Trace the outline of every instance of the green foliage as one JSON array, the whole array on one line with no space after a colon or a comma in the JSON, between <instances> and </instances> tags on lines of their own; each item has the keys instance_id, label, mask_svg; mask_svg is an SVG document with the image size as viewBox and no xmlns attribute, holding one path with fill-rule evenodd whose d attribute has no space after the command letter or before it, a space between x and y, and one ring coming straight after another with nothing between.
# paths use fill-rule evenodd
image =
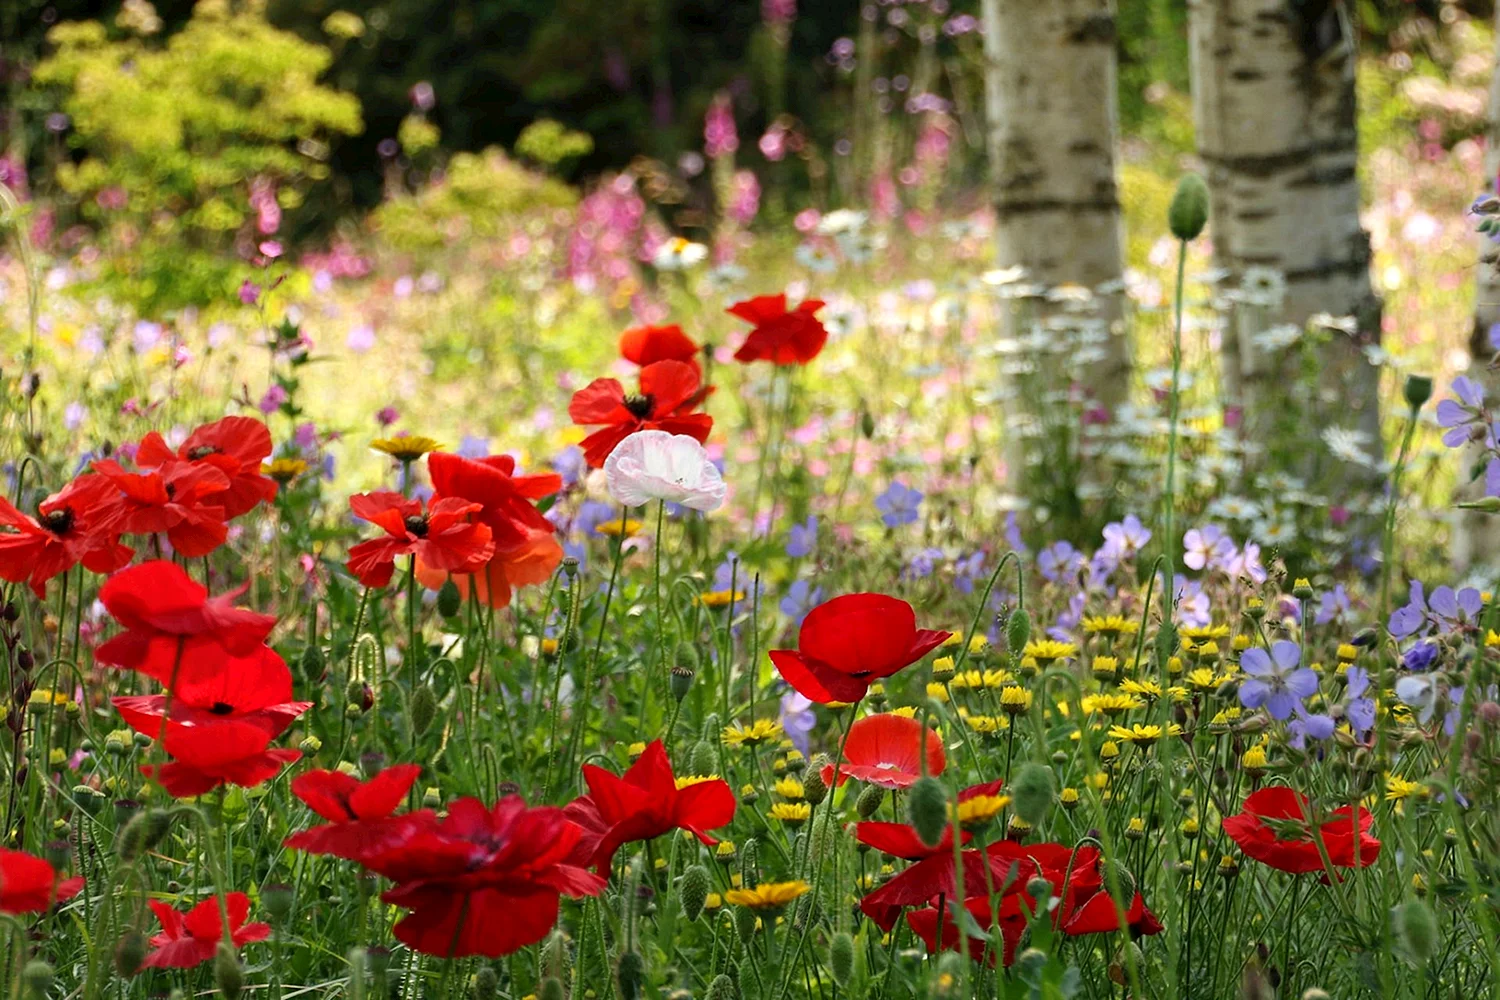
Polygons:
<instances>
[{"instance_id":1,"label":"green foliage","mask_svg":"<svg viewBox=\"0 0 1500 1000\"><path fill-rule=\"evenodd\" d=\"M329 51L272 27L254 5L231 10L222 0L202 0L185 27L161 43L135 35L116 37L98 21L64 23L49 32L54 54L36 68L37 83L62 90L62 104L75 126L70 138L82 157L59 167L56 177L77 215L111 231L132 249L110 266L115 290L147 311L209 301L226 294L232 265L220 256L253 227L252 184L264 185L285 211L301 206L309 186L328 177L326 137L359 132L362 126L357 98L320 85L316 80L332 60Z\"/></svg>"},{"instance_id":2,"label":"green foliage","mask_svg":"<svg viewBox=\"0 0 1500 1000\"><path fill-rule=\"evenodd\" d=\"M587 155L594 150L593 140L585 133L569 129L552 119L540 119L525 128L516 141L515 150L517 154L547 166L555 166L571 159Z\"/></svg>"}]
</instances>

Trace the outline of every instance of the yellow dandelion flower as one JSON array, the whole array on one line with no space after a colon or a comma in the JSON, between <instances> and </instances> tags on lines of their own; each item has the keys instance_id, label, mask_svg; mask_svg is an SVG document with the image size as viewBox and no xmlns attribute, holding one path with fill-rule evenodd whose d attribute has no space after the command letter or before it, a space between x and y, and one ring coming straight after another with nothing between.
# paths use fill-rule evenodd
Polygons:
<instances>
[{"instance_id":1,"label":"yellow dandelion flower","mask_svg":"<svg viewBox=\"0 0 1500 1000\"><path fill-rule=\"evenodd\" d=\"M810 890L810 884L801 880L772 883L763 883L752 889L734 889L724 894L725 901L731 904L761 911L778 911Z\"/></svg>"},{"instance_id":2,"label":"yellow dandelion flower","mask_svg":"<svg viewBox=\"0 0 1500 1000\"><path fill-rule=\"evenodd\" d=\"M1209 640L1214 640L1228 637L1230 630L1228 624L1212 624L1205 626L1184 626L1179 633L1182 639L1196 643Z\"/></svg>"},{"instance_id":3,"label":"yellow dandelion flower","mask_svg":"<svg viewBox=\"0 0 1500 1000\"><path fill-rule=\"evenodd\" d=\"M307 472L309 466L305 460L298 458L277 458L262 465L262 474L266 475L284 487L292 481Z\"/></svg>"},{"instance_id":4,"label":"yellow dandelion flower","mask_svg":"<svg viewBox=\"0 0 1500 1000\"><path fill-rule=\"evenodd\" d=\"M1128 694L1138 695L1150 701L1159 698L1163 693L1160 683L1151 679L1142 681L1127 678L1120 685L1122 691Z\"/></svg>"},{"instance_id":5,"label":"yellow dandelion flower","mask_svg":"<svg viewBox=\"0 0 1500 1000\"><path fill-rule=\"evenodd\" d=\"M1412 796L1423 796L1427 793L1425 786L1421 783L1408 780L1395 775L1389 775L1386 781L1384 797L1386 801L1402 801Z\"/></svg>"},{"instance_id":6,"label":"yellow dandelion flower","mask_svg":"<svg viewBox=\"0 0 1500 1000\"><path fill-rule=\"evenodd\" d=\"M1145 702L1134 694L1116 693L1085 695L1081 702L1081 707L1084 715L1102 714L1112 717L1145 707Z\"/></svg>"},{"instance_id":7,"label":"yellow dandelion flower","mask_svg":"<svg viewBox=\"0 0 1500 1000\"><path fill-rule=\"evenodd\" d=\"M1129 619L1117 614L1112 614L1101 616L1085 616L1081 622L1083 630L1087 633L1100 635L1110 639L1123 635L1135 635L1139 630L1140 625L1137 620Z\"/></svg>"},{"instance_id":8,"label":"yellow dandelion flower","mask_svg":"<svg viewBox=\"0 0 1500 1000\"><path fill-rule=\"evenodd\" d=\"M681 790L696 785L708 782L721 780L718 775L692 775L680 776L675 779L676 789Z\"/></svg>"},{"instance_id":9,"label":"yellow dandelion flower","mask_svg":"<svg viewBox=\"0 0 1500 1000\"><path fill-rule=\"evenodd\" d=\"M983 671L982 680L983 687L987 689L999 689L1013 679L1009 672L1002 670L991 669Z\"/></svg>"},{"instance_id":10,"label":"yellow dandelion flower","mask_svg":"<svg viewBox=\"0 0 1500 1000\"><path fill-rule=\"evenodd\" d=\"M887 714L898 716L905 718L915 718L918 710L916 706L901 706L890 709Z\"/></svg>"},{"instance_id":11,"label":"yellow dandelion flower","mask_svg":"<svg viewBox=\"0 0 1500 1000\"><path fill-rule=\"evenodd\" d=\"M1011 685L1001 689L1000 694L1001 707L1006 711L1012 714L1017 714L1028 711L1032 706L1034 697L1032 692L1018 685Z\"/></svg>"},{"instance_id":12,"label":"yellow dandelion flower","mask_svg":"<svg viewBox=\"0 0 1500 1000\"><path fill-rule=\"evenodd\" d=\"M776 782L773 788L776 794L789 801L801 801L805 796L805 789L802 782L792 777L784 777Z\"/></svg>"},{"instance_id":13,"label":"yellow dandelion flower","mask_svg":"<svg viewBox=\"0 0 1500 1000\"><path fill-rule=\"evenodd\" d=\"M403 463L410 463L426 454L442 447L437 441L429 437L414 435L400 435L392 438L377 439L371 442L370 447L374 450L384 453Z\"/></svg>"},{"instance_id":14,"label":"yellow dandelion flower","mask_svg":"<svg viewBox=\"0 0 1500 1000\"><path fill-rule=\"evenodd\" d=\"M926 685L926 696L941 703L947 703L949 699L947 688L944 684L937 682L933 682Z\"/></svg>"},{"instance_id":15,"label":"yellow dandelion flower","mask_svg":"<svg viewBox=\"0 0 1500 1000\"><path fill-rule=\"evenodd\" d=\"M964 828L973 828L990 821L1010 803L1011 797L1007 795L977 795L956 804L956 815L959 822Z\"/></svg>"},{"instance_id":16,"label":"yellow dandelion flower","mask_svg":"<svg viewBox=\"0 0 1500 1000\"><path fill-rule=\"evenodd\" d=\"M1111 739L1145 747L1149 747L1159 740L1163 734L1163 728L1159 725L1150 725L1136 724L1131 727L1117 726L1112 726L1108 733Z\"/></svg>"},{"instance_id":17,"label":"yellow dandelion flower","mask_svg":"<svg viewBox=\"0 0 1500 1000\"><path fill-rule=\"evenodd\" d=\"M598 523L594 528L595 533L608 537L632 536L642 531L643 523L639 520L619 518Z\"/></svg>"},{"instance_id":18,"label":"yellow dandelion flower","mask_svg":"<svg viewBox=\"0 0 1500 1000\"><path fill-rule=\"evenodd\" d=\"M999 717L984 715L970 715L965 718L966 723L975 733L986 734L992 734L1004 731L1009 728L1009 720L1003 716Z\"/></svg>"},{"instance_id":19,"label":"yellow dandelion flower","mask_svg":"<svg viewBox=\"0 0 1500 1000\"><path fill-rule=\"evenodd\" d=\"M1072 643L1044 639L1029 641L1023 649L1023 656L1033 658L1039 665L1046 666L1057 660L1075 656L1077 652L1077 646Z\"/></svg>"},{"instance_id":20,"label":"yellow dandelion flower","mask_svg":"<svg viewBox=\"0 0 1500 1000\"><path fill-rule=\"evenodd\" d=\"M1244 770L1253 774L1263 771L1267 768L1269 762L1267 753L1263 745L1256 744L1247 749L1241 757L1241 765Z\"/></svg>"},{"instance_id":21,"label":"yellow dandelion flower","mask_svg":"<svg viewBox=\"0 0 1500 1000\"><path fill-rule=\"evenodd\" d=\"M722 729L721 738L724 745L735 747L754 747L781 738L784 731L780 722L768 719L759 719L746 726L732 724Z\"/></svg>"},{"instance_id":22,"label":"yellow dandelion flower","mask_svg":"<svg viewBox=\"0 0 1500 1000\"><path fill-rule=\"evenodd\" d=\"M1091 671L1094 677L1103 681L1112 681L1117 675L1119 671L1119 661L1116 657L1108 656L1096 656L1091 663Z\"/></svg>"},{"instance_id":23,"label":"yellow dandelion flower","mask_svg":"<svg viewBox=\"0 0 1500 1000\"><path fill-rule=\"evenodd\" d=\"M805 802L780 802L772 805L768 812L770 817L789 826L798 826L807 821L811 815L811 805Z\"/></svg>"},{"instance_id":24,"label":"yellow dandelion flower","mask_svg":"<svg viewBox=\"0 0 1500 1000\"><path fill-rule=\"evenodd\" d=\"M941 681L952 677L955 669L955 660L948 655L934 659L931 668L933 679Z\"/></svg>"},{"instance_id":25,"label":"yellow dandelion flower","mask_svg":"<svg viewBox=\"0 0 1500 1000\"><path fill-rule=\"evenodd\" d=\"M701 606L709 608L719 608L743 601L747 596L745 591L733 591L726 589L702 593L695 598L695 603Z\"/></svg>"}]
</instances>

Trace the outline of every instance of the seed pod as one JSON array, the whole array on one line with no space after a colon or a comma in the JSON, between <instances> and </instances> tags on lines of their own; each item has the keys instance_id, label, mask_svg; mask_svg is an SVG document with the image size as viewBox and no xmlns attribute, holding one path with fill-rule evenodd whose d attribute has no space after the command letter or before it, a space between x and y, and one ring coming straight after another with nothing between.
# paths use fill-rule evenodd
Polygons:
<instances>
[{"instance_id":1,"label":"seed pod","mask_svg":"<svg viewBox=\"0 0 1500 1000\"><path fill-rule=\"evenodd\" d=\"M274 919L278 921L284 920L290 913L295 900L294 887L283 884L266 884L261 891L261 903L266 912Z\"/></svg>"},{"instance_id":2,"label":"seed pod","mask_svg":"<svg viewBox=\"0 0 1500 1000\"><path fill-rule=\"evenodd\" d=\"M1012 611L1006 623L1006 639L1007 647L1011 653L1019 656L1029 641L1031 633L1031 617L1024 607L1018 607Z\"/></svg>"},{"instance_id":3,"label":"seed pod","mask_svg":"<svg viewBox=\"0 0 1500 1000\"><path fill-rule=\"evenodd\" d=\"M868 820L881 806L886 790L877 785L871 784L863 790L856 801L856 811L860 818Z\"/></svg>"},{"instance_id":4,"label":"seed pod","mask_svg":"<svg viewBox=\"0 0 1500 1000\"><path fill-rule=\"evenodd\" d=\"M1396 909L1396 927L1400 938L1411 956L1419 963L1426 963L1435 952L1438 939L1438 926L1431 910L1422 900L1410 899Z\"/></svg>"},{"instance_id":5,"label":"seed pod","mask_svg":"<svg viewBox=\"0 0 1500 1000\"><path fill-rule=\"evenodd\" d=\"M708 872L702 865L694 864L685 869L681 881L679 898L683 913L689 921L696 920L703 910L710 888L710 877Z\"/></svg>"},{"instance_id":6,"label":"seed pod","mask_svg":"<svg viewBox=\"0 0 1500 1000\"><path fill-rule=\"evenodd\" d=\"M644 963L640 953L633 951L627 951L620 955L617 968L617 974L622 1000L637 1000L644 977Z\"/></svg>"},{"instance_id":7,"label":"seed pod","mask_svg":"<svg viewBox=\"0 0 1500 1000\"><path fill-rule=\"evenodd\" d=\"M1187 173L1181 177L1169 207L1168 218L1170 230L1175 237L1185 242L1197 238L1206 226L1209 212L1209 191L1202 177L1195 173Z\"/></svg>"},{"instance_id":8,"label":"seed pod","mask_svg":"<svg viewBox=\"0 0 1500 1000\"><path fill-rule=\"evenodd\" d=\"M410 704L411 720L414 733L420 737L427 732L435 720L438 706L436 696L429 685L423 684L416 687L412 694Z\"/></svg>"},{"instance_id":9,"label":"seed pod","mask_svg":"<svg viewBox=\"0 0 1500 1000\"><path fill-rule=\"evenodd\" d=\"M97 816L103 808L107 800L102 793L87 785L79 785L72 788L73 799L84 812L91 816Z\"/></svg>"},{"instance_id":10,"label":"seed pod","mask_svg":"<svg viewBox=\"0 0 1500 1000\"><path fill-rule=\"evenodd\" d=\"M829 944L829 967L835 982L840 986L846 986L852 977L855 958L854 938L847 932L842 931L835 934Z\"/></svg>"},{"instance_id":11,"label":"seed pod","mask_svg":"<svg viewBox=\"0 0 1500 1000\"><path fill-rule=\"evenodd\" d=\"M695 672L691 667L679 664L671 669L669 677L670 692L673 698L679 702L685 698L691 689L694 680Z\"/></svg>"},{"instance_id":12,"label":"seed pod","mask_svg":"<svg viewBox=\"0 0 1500 1000\"><path fill-rule=\"evenodd\" d=\"M934 847L940 842L947 823L948 799L946 789L938 779L929 775L921 778L911 787L907 804L908 820L923 842L930 847Z\"/></svg>"},{"instance_id":13,"label":"seed pod","mask_svg":"<svg viewBox=\"0 0 1500 1000\"><path fill-rule=\"evenodd\" d=\"M861 407L861 421L860 425L862 434L867 440L873 438L876 428L876 422L869 410Z\"/></svg>"},{"instance_id":14,"label":"seed pod","mask_svg":"<svg viewBox=\"0 0 1500 1000\"><path fill-rule=\"evenodd\" d=\"M1033 827L1038 826L1045 818L1055 796L1055 777L1050 767L1034 762L1028 762L1020 771L1012 788L1013 799L1016 815Z\"/></svg>"},{"instance_id":15,"label":"seed pod","mask_svg":"<svg viewBox=\"0 0 1500 1000\"><path fill-rule=\"evenodd\" d=\"M214 962L214 976L218 991L225 1000L237 1000L243 988L244 978L238 959L233 947L222 940L217 947Z\"/></svg>"},{"instance_id":16,"label":"seed pod","mask_svg":"<svg viewBox=\"0 0 1500 1000\"><path fill-rule=\"evenodd\" d=\"M1412 374L1407 376L1403 388L1403 393L1405 400L1412 410L1418 410L1432 397L1434 385L1431 377Z\"/></svg>"}]
</instances>

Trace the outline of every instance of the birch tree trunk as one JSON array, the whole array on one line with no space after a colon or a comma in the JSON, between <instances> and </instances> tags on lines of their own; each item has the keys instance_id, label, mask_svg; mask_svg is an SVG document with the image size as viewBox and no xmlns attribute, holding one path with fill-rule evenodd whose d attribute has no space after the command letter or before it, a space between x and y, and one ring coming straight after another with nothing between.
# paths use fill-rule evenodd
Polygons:
<instances>
[{"instance_id":1,"label":"birch tree trunk","mask_svg":"<svg viewBox=\"0 0 1500 1000\"><path fill-rule=\"evenodd\" d=\"M1493 395L1497 387L1496 379L1485 376L1485 368L1496 351L1490 346L1489 329L1500 321L1500 246L1482 235L1477 237L1479 261L1476 278L1476 306L1470 348L1473 362L1470 376L1484 382L1487 394ZM1459 510L1454 521L1451 550L1456 569L1463 572L1475 566L1494 565L1500 558L1500 516L1471 510ZM1485 138L1485 167L1486 189L1495 194L1496 176L1500 171L1500 6L1496 6L1496 64L1492 74ZM1463 485L1458 489L1458 500L1474 499L1483 494L1482 482L1468 483L1467 476L1471 467L1483 459L1479 448L1464 449Z\"/></svg>"},{"instance_id":2,"label":"birch tree trunk","mask_svg":"<svg viewBox=\"0 0 1500 1000\"><path fill-rule=\"evenodd\" d=\"M1250 334L1276 321L1303 324L1317 313L1356 317L1356 333L1334 332L1320 359L1316 424L1364 431L1372 456L1381 457L1378 397L1380 370L1367 362L1361 348L1379 342L1380 308L1369 279L1370 243L1359 219L1354 37L1342 0L1189 0L1193 101L1199 153L1205 165L1212 198L1210 228L1216 262L1236 284L1253 267L1279 272L1287 283L1278 308L1238 310L1224 334L1222 368L1229 403L1240 407L1247 437L1262 435L1280 403L1272 401L1291 375L1276 356L1253 345Z\"/></svg>"},{"instance_id":3,"label":"birch tree trunk","mask_svg":"<svg viewBox=\"0 0 1500 1000\"><path fill-rule=\"evenodd\" d=\"M1122 274L1123 251L1115 162L1117 138L1116 26L1113 0L983 0L986 102L989 127L988 148L997 220L998 265L1026 267L1032 281L1047 285L1074 283L1093 289L1118 282ZM1112 407L1125 399L1130 368L1129 340L1119 326L1120 292L1108 287L1099 304L1111 328L1104 359L1090 368L1090 388L1101 402Z\"/></svg>"}]
</instances>

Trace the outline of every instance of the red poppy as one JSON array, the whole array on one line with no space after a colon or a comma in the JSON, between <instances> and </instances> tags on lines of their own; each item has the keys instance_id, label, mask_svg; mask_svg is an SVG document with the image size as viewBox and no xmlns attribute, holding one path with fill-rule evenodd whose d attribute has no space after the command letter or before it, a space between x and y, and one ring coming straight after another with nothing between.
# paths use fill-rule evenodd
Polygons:
<instances>
[{"instance_id":1,"label":"red poppy","mask_svg":"<svg viewBox=\"0 0 1500 1000\"><path fill-rule=\"evenodd\" d=\"M1325 864L1307 818L1316 815L1307 797L1285 786L1267 786L1247 796L1241 813L1224 819L1221 827L1246 855L1271 867L1289 873L1322 872ZM1318 832L1333 867L1368 867L1378 859L1382 843L1368 832L1374 819L1368 810L1360 806L1356 815L1352 806L1344 806L1332 812L1327 820L1318 826Z\"/></svg>"},{"instance_id":2,"label":"red poppy","mask_svg":"<svg viewBox=\"0 0 1500 1000\"><path fill-rule=\"evenodd\" d=\"M939 854L952 854L953 846L950 826L946 827L938 844L932 847L923 842L913 827L905 823L867 821L856 824L856 837L859 842L891 856L907 860L919 860ZM968 831L961 831L961 843L967 845L973 837Z\"/></svg>"},{"instance_id":3,"label":"red poppy","mask_svg":"<svg viewBox=\"0 0 1500 1000\"><path fill-rule=\"evenodd\" d=\"M355 861L383 848L392 837L408 829L413 819L391 816L406 797L421 771L420 764L403 764L389 767L365 782L338 770L315 770L303 773L291 782L291 791L318 815L332 822L299 832L285 839L284 846L314 854L329 854Z\"/></svg>"},{"instance_id":4,"label":"red poppy","mask_svg":"<svg viewBox=\"0 0 1500 1000\"><path fill-rule=\"evenodd\" d=\"M805 618L800 628L797 650L771 650L769 655L786 682L804 696L823 705L834 701L855 702L863 698L871 683L894 674L923 657L949 637L950 632L916 629L915 613L909 604L896 598L876 593L857 593L837 597L814 608Z\"/></svg>"},{"instance_id":5,"label":"red poppy","mask_svg":"<svg viewBox=\"0 0 1500 1000\"><path fill-rule=\"evenodd\" d=\"M727 783L720 779L687 779L680 788L660 739L649 744L641 756L622 777L596 765L583 765L583 776L591 792L564 807L567 817L581 827L585 834L581 849L582 862L602 873L609 873L615 852L624 843L651 839L678 828L694 833L705 845L718 842L706 832L730 823L737 803Z\"/></svg>"},{"instance_id":6,"label":"red poppy","mask_svg":"<svg viewBox=\"0 0 1500 1000\"><path fill-rule=\"evenodd\" d=\"M300 759L300 751L269 747L312 703L292 701L292 678L283 660L267 646L249 655L220 662L220 670L181 681L173 695L118 696L112 702L130 728L154 739L163 738L163 747L173 760L165 765L141 767L142 773L158 780L169 794L179 798L200 795L225 783L251 787L278 775L283 765Z\"/></svg>"},{"instance_id":7,"label":"red poppy","mask_svg":"<svg viewBox=\"0 0 1500 1000\"><path fill-rule=\"evenodd\" d=\"M128 563L134 551L118 543L118 536L101 529L103 503L116 494L114 488L99 475L84 475L39 504L37 518L28 517L0 496L0 527L14 528L14 533L0 533L0 578L16 583L27 582L38 598L45 598L45 583L81 562L91 572L106 574L117 570Z\"/></svg>"},{"instance_id":8,"label":"red poppy","mask_svg":"<svg viewBox=\"0 0 1500 1000\"><path fill-rule=\"evenodd\" d=\"M60 880L53 866L46 860L21 851L0 848L0 912L11 914L45 911L56 903L63 902L77 895L83 887L84 879L80 877Z\"/></svg>"},{"instance_id":9,"label":"red poppy","mask_svg":"<svg viewBox=\"0 0 1500 1000\"><path fill-rule=\"evenodd\" d=\"M826 328L814 314L826 304L818 299L805 299L793 310L788 311L786 294L760 296L734 304L726 311L752 324L753 328L735 355L735 359L743 363L766 360L778 365L807 364L821 352L828 335Z\"/></svg>"},{"instance_id":10,"label":"red poppy","mask_svg":"<svg viewBox=\"0 0 1500 1000\"><path fill-rule=\"evenodd\" d=\"M675 324L665 325L643 325L626 330L620 335L619 348L621 357L639 366L644 367L663 360L672 360L688 364L694 368L695 372L700 371L699 360L700 347Z\"/></svg>"},{"instance_id":11,"label":"red poppy","mask_svg":"<svg viewBox=\"0 0 1500 1000\"><path fill-rule=\"evenodd\" d=\"M206 465L222 471L229 480L229 486L211 500L223 508L225 521L244 515L260 503L273 501L277 492L277 482L261 474L262 463L271 456L273 448L270 432L261 420L244 416L229 416L195 429L174 453L158 433L152 431L142 439L136 455L136 463L143 468L158 466L177 461Z\"/></svg>"},{"instance_id":12,"label":"red poppy","mask_svg":"<svg viewBox=\"0 0 1500 1000\"><path fill-rule=\"evenodd\" d=\"M350 497L349 505L355 516L378 526L387 533L386 537L368 540L350 547L347 568L366 587L386 587L392 579L396 557L414 554L427 566L445 573L468 574L480 570L494 553L491 529L487 525L470 521L469 516L482 508L480 504L458 498L434 499L425 514L420 500L406 498L397 492L379 491Z\"/></svg>"},{"instance_id":13,"label":"red poppy","mask_svg":"<svg viewBox=\"0 0 1500 1000\"><path fill-rule=\"evenodd\" d=\"M922 774L922 759L925 752L927 775L939 776L946 768L946 756L939 735L914 718L887 713L862 718L853 723L845 743L844 762L837 777L838 785L851 777L890 789L906 788L915 783ZM822 768L823 782L831 785L834 780L834 765L828 764Z\"/></svg>"},{"instance_id":14,"label":"red poppy","mask_svg":"<svg viewBox=\"0 0 1500 1000\"><path fill-rule=\"evenodd\" d=\"M92 468L119 491L104 509L108 511L105 524L110 531L134 534L165 534L176 552L190 558L208 555L227 539L226 513L218 498L230 489L230 479L223 471L211 465L192 462L168 461L159 466L132 473L113 460L94 461Z\"/></svg>"},{"instance_id":15,"label":"red poppy","mask_svg":"<svg viewBox=\"0 0 1500 1000\"><path fill-rule=\"evenodd\" d=\"M467 597L471 580L478 599L496 609L509 606L514 588L546 581L561 562L564 552L555 537L555 526L539 512L533 502L561 490L561 477L555 474L515 476L515 460L509 456L495 456L474 460L436 452L428 456L428 469L438 498L456 497L482 505L473 518L491 529L496 550L486 565L472 576L453 576L461 595ZM418 580L429 589L437 589L451 576L447 571L427 565L419 556L417 567Z\"/></svg>"},{"instance_id":16,"label":"red poppy","mask_svg":"<svg viewBox=\"0 0 1500 1000\"><path fill-rule=\"evenodd\" d=\"M942 951L966 951L972 960L994 965L997 957L988 937L971 937L959 928L953 917L953 901L944 901L941 925L941 940L939 940L939 912L936 906L908 911L905 916L907 923L924 943L930 955ZM1008 920L1002 917L1000 921L1003 943L1003 962L1006 967L1012 964L1019 941L1025 928L1024 921ZM982 928L993 928L995 914L989 899L981 896L968 900L964 905L970 917Z\"/></svg>"},{"instance_id":17,"label":"red poppy","mask_svg":"<svg viewBox=\"0 0 1500 1000\"><path fill-rule=\"evenodd\" d=\"M100 602L127 631L101 644L94 653L97 661L141 672L163 684L191 682L200 674L218 674L224 656L244 656L256 652L277 622L274 617L234 607L233 601L243 589L214 599L178 565L158 559L121 571L106 580L99 592Z\"/></svg>"},{"instance_id":18,"label":"red poppy","mask_svg":"<svg viewBox=\"0 0 1500 1000\"><path fill-rule=\"evenodd\" d=\"M704 399L698 371L684 362L667 360L648 365L640 371L640 393L628 396L619 381L612 378L599 378L574 394L569 406L569 415L576 424L587 426L605 425L580 442L590 467L599 468L618 444L631 434L644 429L662 430L673 434L690 436L702 444L712 430L713 420L708 414L689 412Z\"/></svg>"},{"instance_id":19,"label":"red poppy","mask_svg":"<svg viewBox=\"0 0 1500 1000\"><path fill-rule=\"evenodd\" d=\"M218 897L210 897L183 913L158 900L147 900L162 925L162 933L151 936L150 943L153 950L146 955L141 967L168 968L193 968L214 958L219 944L224 938L223 913ZM230 892L225 895L223 906L228 915L230 938L236 948L270 937L271 929L268 923L246 923L250 906L249 898L244 892Z\"/></svg>"},{"instance_id":20,"label":"red poppy","mask_svg":"<svg viewBox=\"0 0 1500 1000\"><path fill-rule=\"evenodd\" d=\"M1113 933L1119 929L1120 915L1106 887L1099 850L1090 844L1073 849L1058 843L1032 844L1023 849L1027 857L1037 865L1038 875L1049 882L1058 902L1052 912L1054 926L1072 936L1095 933ZM1153 935L1162 931L1162 925L1148 908L1140 892L1133 892L1125 911L1125 924L1137 935ZM1025 915L1029 917L1032 911L1030 897L1024 894L1016 898L1016 904L1025 906Z\"/></svg>"},{"instance_id":21,"label":"red poppy","mask_svg":"<svg viewBox=\"0 0 1500 1000\"><path fill-rule=\"evenodd\" d=\"M520 798L512 795L490 809L473 797L453 801L445 818L439 821L430 813L410 835L361 860L367 868L398 883L382 895L382 900L413 911L393 928L396 938L421 953L443 957L482 956L499 957L540 941L557 923L560 893L575 897L598 894L605 886L604 880L569 862L582 832L555 807L528 808Z\"/></svg>"},{"instance_id":22,"label":"red poppy","mask_svg":"<svg viewBox=\"0 0 1500 1000\"><path fill-rule=\"evenodd\" d=\"M899 873L879 888L861 899L860 909L883 930L890 931L904 908L926 906L940 897L957 898L954 858L951 841L946 852L934 850ZM1026 883L1036 870L1035 863L1026 857L1019 846L1009 841L998 841L981 850L964 850L962 854L964 899L979 897L987 900L993 893L1000 896L999 906L1017 911L1010 898L1024 892Z\"/></svg>"}]
</instances>

